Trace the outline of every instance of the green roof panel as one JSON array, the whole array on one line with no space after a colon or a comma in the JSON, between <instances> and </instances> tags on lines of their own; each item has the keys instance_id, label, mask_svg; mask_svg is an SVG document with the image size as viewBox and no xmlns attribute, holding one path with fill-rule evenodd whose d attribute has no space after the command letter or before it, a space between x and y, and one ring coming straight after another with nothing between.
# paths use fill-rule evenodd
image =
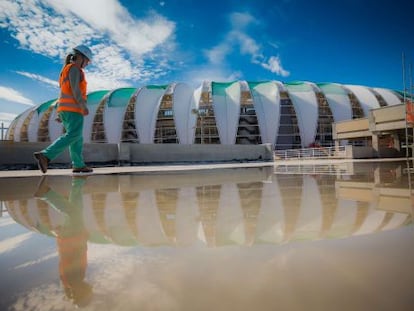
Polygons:
<instances>
[{"instance_id":1,"label":"green roof panel","mask_svg":"<svg viewBox=\"0 0 414 311\"><path fill-rule=\"evenodd\" d=\"M212 89L212 93L213 95L224 96L226 95L226 90L227 88L237 82L234 81L232 82L227 82L223 83L219 82L212 82L211 85Z\"/></svg>"},{"instance_id":2,"label":"green roof panel","mask_svg":"<svg viewBox=\"0 0 414 311\"><path fill-rule=\"evenodd\" d=\"M125 107L129 104L129 100L132 95L136 90L136 88L121 88L116 90L111 93L109 98L108 99L108 107Z\"/></svg>"},{"instance_id":3,"label":"green roof panel","mask_svg":"<svg viewBox=\"0 0 414 311\"><path fill-rule=\"evenodd\" d=\"M36 108L36 112L39 114L47 110L52 104L56 102L57 99L52 99L54 100L51 100L41 104Z\"/></svg>"}]
</instances>

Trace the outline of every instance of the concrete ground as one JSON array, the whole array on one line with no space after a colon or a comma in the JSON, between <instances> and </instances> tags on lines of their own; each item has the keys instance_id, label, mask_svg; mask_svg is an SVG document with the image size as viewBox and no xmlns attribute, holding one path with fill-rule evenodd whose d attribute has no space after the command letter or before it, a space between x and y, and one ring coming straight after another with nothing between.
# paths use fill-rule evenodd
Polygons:
<instances>
[{"instance_id":1,"label":"concrete ground","mask_svg":"<svg viewBox=\"0 0 414 311\"><path fill-rule=\"evenodd\" d=\"M128 166L95 167L93 175L117 174L134 173L167 172L194 170L206 170L217 169L238 168L261 167L275 167L283 165L322 165L348 163L373 162L388 162L407 161L407 158L386 158L380 159L377 158L373 159L321 159L299 160L277 160L273 162L269 162L265 161L261 162L231 163L208 163L204 164L156 165ZM0 172L0 178L19 177L25 177L42 176L43 174L38 170L5 170ZM72 175L72 169L49 169L46 175L57 176L68 176ZM413 161L413 158L409 158L408 161Z\"/></svg>"}]
</instances>

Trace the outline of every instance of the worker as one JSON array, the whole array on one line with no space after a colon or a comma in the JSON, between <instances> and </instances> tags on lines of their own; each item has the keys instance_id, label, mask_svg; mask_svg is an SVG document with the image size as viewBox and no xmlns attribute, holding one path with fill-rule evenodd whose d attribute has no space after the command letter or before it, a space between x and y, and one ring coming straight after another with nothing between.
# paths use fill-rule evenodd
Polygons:
<instances>
[{"instance_id":1,"label":"worker","mask_svg":"<svg viewBox=\"0 0 414 311\"><path fill-rule=\"evenodd\" d=\"M60 94L57 103L58 120L62 123L65 130L64 133L45 149L39 152L35 152L34 156L42 173L47 172L49 162L56 158L67 148L69 148L69 153L72 163L72 167L73 173L92 173L93 169L86 166L83 157L83 132L84 116L89 114L87 106L87 83L85 77L84 68L92 61L92 52L86 45L78 45L66 56L65 63L61 72L59 81L60 89Z\"/></svg>"}]
</instances>

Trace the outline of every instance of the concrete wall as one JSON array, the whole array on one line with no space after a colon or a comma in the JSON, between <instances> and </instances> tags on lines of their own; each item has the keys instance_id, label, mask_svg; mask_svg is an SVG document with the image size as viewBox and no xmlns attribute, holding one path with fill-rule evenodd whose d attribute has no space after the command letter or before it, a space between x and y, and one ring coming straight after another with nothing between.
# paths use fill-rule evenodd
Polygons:
<instances>
[{"instance_id":1,"label":"concrete wall","mask_svg":"<svg viewBox=\"0 0 414 311\"><path fill-rule=\"evenodd\" d=\"M93 143L84 145L84 154L85 162L101 163L110 162L133 163L141 164L160 163L226 162L233 161L273 161L273 152L270 144L254 145L191 145L169 144L134 144L130 143L116 144L104 144ZM0 165L18 165L25 164L29 165L36 164L33 156L33 152L41 150L48 146L48 143L27 143L1 141L0 144ZM71 164L68 151L67 150L61 155L51 163Z\"/></svg>"},{"instance_id":2,"label":"concrete wall","mask_svg":"<svg viewBox=\"0 0 414 311\"><path fill-rule=\"evenodd\" d=\"M273 161L273 152L270 144L256 145L238 145L198 144L188 145L172 144L168 145L154 144L122 144L120 154L127 156L129 155L129 159L121 158L121 161L136 163L164 162L168 163L173 162L201 162L246 161ZM125 149L130 151L124 152Z\"/></svg>"},{"instance_id":3,"label":"concrete wall","mask_svg":"<svg viewBox=\"0 0 414 311\"><path fill-rule=\"evenodd\" d=\"M4 141L0 143L0 165L12 164L36 164L33 155L34 152L39 151L47 147L49 143L14 142ZM84 158L86 162L112 162L118 160L118 149L117 145L103 144L84 144ZM68 149L51 163L61 163L70 164L70 159Z\"/></svg>"},{"instance_id":4,"label":"concrete wall","mask_svg":"<svg viewBox=\"0 0 414 311\"><path fill-rule=\"evenodd\" d=\"M375 153L375 152L374 148L367 146L368 147L360 146L346 146L346 149L350 151L347 152L347 159L348 157L348 152L350 152L350 154L349 158L358 159L368 158L372 158L377 157Z\"/></svg>"},{"instance_id":5,"label":"concrete wall","mask_svg":"<svg viewBox=\"0 0 414 311\"><path fill-rule=\"evenodd\" d=\"M405 129L406 124L405 115L406 111L405 105L397 105L395 106L378 108L371 111L370 116L370 129L372 132L387 131L392 130Z\"/></svg>"},{"instance_id":6,"label":"concrete wall","mask_svg":"<svg viewBox=\"0 0 414 311\"><path fill-rule=\"evenodd\" d=\"M363 118L361 119L357 119L342 121L333 124L332 132L333 138L337 140L344 139L363 137L371 136L369 129L369 122L368 118Z\"/></svg>"},{"instance_id":7,"label":"concrete wall","mask_svg":"<svg viewBox=\"0 0 414 311\"><path fill-rule=\"evenodd\" d=\"M379 148L378 152L372 146L356 146L349 145L345 146L346 156L347 159L356 159L379 158L396 158L405 156L405 152L396 150L395 148Z\"/></svg>"},{"instance_id":8,"label":"concrete wall","mask_svg":"<svg viewBox=\"0 0 414 311\"><path fill-rule=\"evenodd\" d=\"M404 121L405 123L405 105L397 105L395 106L378 108L371 111L374 123L389 123L393 122Z\"/></svg>"}]
</instances>

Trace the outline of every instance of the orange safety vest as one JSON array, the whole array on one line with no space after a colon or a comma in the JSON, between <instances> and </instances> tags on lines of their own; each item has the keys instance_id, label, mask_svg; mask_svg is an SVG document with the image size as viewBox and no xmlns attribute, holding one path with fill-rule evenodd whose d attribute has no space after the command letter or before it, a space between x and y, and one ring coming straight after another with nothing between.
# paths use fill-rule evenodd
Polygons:
<instances>
[{"instance_id":1,"label":"orange safety vest","mask_svg":"<svg viewBox=\"0 0 414 311\"><path fill-rule=\"evenodd\" d=\"M57 237L56 239L58 248L59 260L59 269L60 277L62 282L65 287L71 287L75 286L84 279L86 271L87 265L87 248L88 234L85 230L76 235L67 237Z\"/></svg>"},{"instance_id":2,"label":"orange safety vest","mask_svg":"<svg viewBox=\"0 0 414 311\"><path fill-rule=\"evenodd\" d=\"M64 67L61 74L59 82L61 90L59 95L57 112L64 111L76 112L82 114L83 114L83 110L81 107L80 103L77 102L73 95L72 90L69 79L69 72L72 66L77 66L74 64L69 64ZM82 69L78 67L80 71L81 75L79 86L81 93L82 98L86 101L87 97L87 84L84 73Z\"/></svg>"}]
</instances>

